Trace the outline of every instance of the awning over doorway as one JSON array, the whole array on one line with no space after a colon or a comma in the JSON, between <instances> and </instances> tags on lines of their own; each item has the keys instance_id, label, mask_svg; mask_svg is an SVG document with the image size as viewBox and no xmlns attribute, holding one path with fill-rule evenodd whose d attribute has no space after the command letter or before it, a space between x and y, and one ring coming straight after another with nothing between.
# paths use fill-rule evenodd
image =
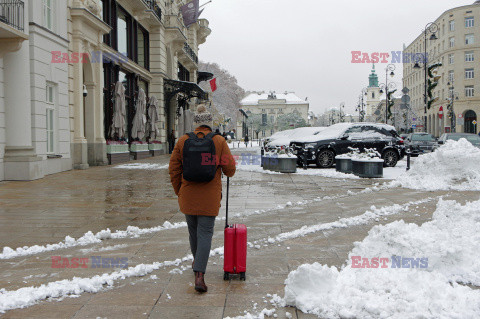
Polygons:
<instances>
[{"instance_id":1,"label":"awning over doorway","mask_svg":"<svg viewBox=\"0 0 480 319\"><path fill-rule=\"evenodd\" d=\"M206 81L211 80L214 76L214 74L207 72L198 72L198 77L197 84L198 84L203 81Z\"/></svg>"},{"instance_id":2,"label":"awning over doorway","mask_svg":"<svg viewBox=\"0 0 480 319\"><path fill-rule=\"evenodd\" d=\"M188 99L193 98L197 98L203 100L208 100L208 94L199 87L196 83L183 81L164 79L164 83L165 99L166 105L168 105L172 98L179 93L182 93L186 95Z\"/></svg>"}]
</instances>

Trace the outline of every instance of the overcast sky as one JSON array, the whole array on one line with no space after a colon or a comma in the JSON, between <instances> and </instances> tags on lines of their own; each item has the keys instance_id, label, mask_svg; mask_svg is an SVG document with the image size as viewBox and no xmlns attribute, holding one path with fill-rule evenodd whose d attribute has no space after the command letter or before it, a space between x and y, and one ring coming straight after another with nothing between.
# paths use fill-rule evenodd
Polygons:
<instances>
[{"instance_id":1,"label":"overcast sky","mask_svg":"<svg viewBox=\"0 0 480 319\"><path fill-rule=\"evenodd\" d=\"M325 1L321 0L213 0L205 9L202 17L209 19L212 32L206 43L200 46L199 58L207 62L216 62L236 77L243 88L247 90L275 90L276 92L293 91L302 98L308 97L311 111L320 113L331 107L337 107L344 101L348 112L353 112L362 88L368 86L368 78L371 68L371 64L352 64L352 51L373 52L401 51L404 44L409 44L421 33L427 23L432 22L446 10L458 6L472 4L475 0L404 0L400 1L386 0L366 0L362 1L346 0ZM385 68L387 64L377 64L380 82L385 83ZM397 76L393 79L401 88L402 78L402 64L397 64ZM208 0L200 0L201 5Z\"/></svg>"}]
</instances>

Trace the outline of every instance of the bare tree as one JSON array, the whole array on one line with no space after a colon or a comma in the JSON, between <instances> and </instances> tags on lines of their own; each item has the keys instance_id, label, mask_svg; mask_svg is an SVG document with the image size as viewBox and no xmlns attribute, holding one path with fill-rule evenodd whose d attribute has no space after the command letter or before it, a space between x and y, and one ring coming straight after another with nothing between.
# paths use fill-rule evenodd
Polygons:
<instances>
[{"instance_id":1,"label":"bare tree","mask_svg":"<svg viewBox=\"0 0 480 319\"><path fill-rule=\"evenodd\" d=\"M240 106L240 102L245 96L245 90L238 85L237 79L226 70L222 68L216 63L211 63L200 61L199 64L199 71L212 73L217 80L217 90L212 93L212 103L219 113L223 114L227 117L232 119L228 124L227 129L233 129L236 122L237 113ZM209 81L200 83L200 87L207 92L211 91Z\"/></svg>"}]
</instances>

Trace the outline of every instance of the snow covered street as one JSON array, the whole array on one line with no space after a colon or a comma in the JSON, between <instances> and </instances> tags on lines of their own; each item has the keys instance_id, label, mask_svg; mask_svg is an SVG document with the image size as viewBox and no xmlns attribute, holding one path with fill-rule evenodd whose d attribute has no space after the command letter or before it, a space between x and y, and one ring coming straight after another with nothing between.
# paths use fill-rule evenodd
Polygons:
<instances>
[{"instance_id":1,"label":"snow covered street","mask_svg":"<svg viewBox=\"0 0 480 319\"><path fill-rule=\"evenodd\" d=\"M250 165L243 165L231 181L230 208L231 222L244 223L248 228L247 281L223 281L223 207L217 221L206 279L210 289L207 294L199 295L194 291L187 231L183 214L178 211L177 200L169 183L167 155L114 167L98 167L85 171L71 171L30 182L5 182L0 184L0 318L224 318L228 317L261 318L275 315L279 318L403 318L419 316L427 318L475 318L480 311L480 294L476 288L480 283L478 264L479 194L465 187L441 187L426 190L421 187L410 187L412 179L401 177L405 169L404 162L384 177L398 180L348 178L334 174L334 170L310 170L296 174L268 174ZM352 257L391 259L395 255L406 258L428 258L427 269L353 268ZM412 178L427 179L426 173L413 167ZM238 155L244 152L257 152L257 148L231 150ZM434 156L449 157L447 152ZM429 164L429 159L415 162ZM474 183L476 176L466 182Z\"/></svg>"}]
</instances>

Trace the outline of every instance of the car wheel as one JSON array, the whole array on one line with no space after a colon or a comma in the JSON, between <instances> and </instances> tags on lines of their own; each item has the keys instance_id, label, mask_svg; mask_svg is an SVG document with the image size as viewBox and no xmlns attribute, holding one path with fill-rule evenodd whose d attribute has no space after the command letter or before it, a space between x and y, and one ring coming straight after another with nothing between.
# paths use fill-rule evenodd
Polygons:
<instances>
[{"instance_id":1,"label":"car wheel","mask_svg":"<svg viewBox=\"0 0 480 319\"><path fill-rule=\"evenodd\" d=\"M397 152L393 150L388 150L384 152L382 157L384 160L384 167L395 167L398 162L399 157Z\"/></svg>"},{"instance_id":2,"label":"car wheel","mask_svg":"<svg viewBox=\"0 0 480 319\"><path fill-rule=\"evenodd\" d=\"M335 159L335 155L333 151L329 150L323 150L318 153L316 160L316 163L317 167L322 168L329 168L333 166Z\"/></svg>"}]
</instances>

